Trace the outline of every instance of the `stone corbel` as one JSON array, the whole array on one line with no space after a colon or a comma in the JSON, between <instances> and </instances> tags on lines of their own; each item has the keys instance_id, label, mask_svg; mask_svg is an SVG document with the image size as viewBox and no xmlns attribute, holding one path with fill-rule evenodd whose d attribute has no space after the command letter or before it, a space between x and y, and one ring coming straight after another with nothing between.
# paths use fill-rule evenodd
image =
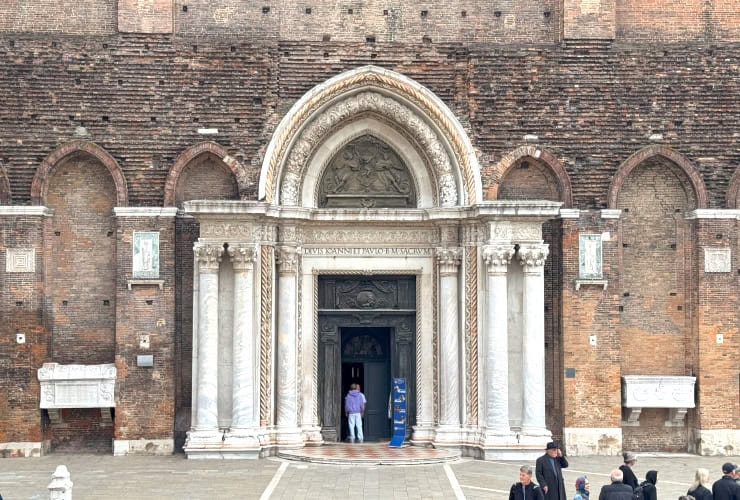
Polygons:
<instances>
[{"instance_id":1,"label":"stone corbel","mask_svg":"<svg viewBox=\"0 0 740 500\"><path fill-rule=\"evenodd\" d=\"M671 408L669 411L669 419L665 423L665 427L683 427L685 422L685 417L688 411L688 408Z\"/></svg>"},{"instance_id":2,"label":"stone corbel","mask_svg":"<svg viewBox=\"0 0 740 500\"><path fill-rule=\"evenodd\" d=\"M627 427L632 426L639 427L640 423L639 424L639 419L643 408L626 408L627 412L627 419L622 422L622 426Z\"/></svg>"}]
</instances>

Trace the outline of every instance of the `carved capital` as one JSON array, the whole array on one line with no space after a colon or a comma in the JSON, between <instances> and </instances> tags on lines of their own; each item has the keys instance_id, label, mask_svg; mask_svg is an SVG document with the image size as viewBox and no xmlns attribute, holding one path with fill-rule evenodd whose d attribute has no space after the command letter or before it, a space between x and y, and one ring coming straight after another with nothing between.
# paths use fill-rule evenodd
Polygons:
<instances>
[{"instance_id":1,"label":"carved capital","mask_svg":"<svg viewBox=\"0 0 740 500\"><path fill-rule=\"evenodd\" d=\"M235 271L243 271L252 269L256 258L256 249L252 246L237 246L233 247L229 247L227 250L228 255Z\"/></svg>"},{"instance_id":2,"label":"carved capital","mask_svg":"<svg viewBox=\"0 0 740 500\"><path fill-rule=\"evenodd\" d=\"M515 251L514 245L498 244L496 245L490 245L483 247L483 257L488 269L488 273L506 273L509 262L510 263Z\"/></svg>"},{"instance_id":3,"label":"carved capital","mask_svg":"<svg viewBox=\"0 0 740 500\"><path fill-rule=\"evenodd\" d=\"M277 248L276 259L280 274L292 274L297 272L300 260L299 248L293 246L282 246Z\"/></svg>"},{"instance_id":4,"label":"carved capital","mask_svg":"<svg viewBox=\"0 0 740 500\"><path fill-rule=\"evenodd\" d=\"M199 244L197 242L194 249L195 258L199 265L200 272L218 272L219 267L224 251L223 247L216 245Z\"/></svg>"},{"instance_id":5,"label":"carved capital","mask_svg":"<svg viewBox=\"0 0 740 500\"><path fill-rule=\"evenodd\" d=\"M542 272L546 259L549 253L549 245L545 244L525 244L520 246L517 254L521 265L523 266L525 272Z\"/></svg>"},{"instance_id":6,"label":"carved capital","mask_svg":"<svg viewBox=\"0 0 740 500\"><path fill-rule=\"evenodd\" d=\"M440 248L436 249L436 258L439 265L440 274L456 274L462 259L462 248L452 247L454 248Z\"/></svg>"}]
</instances>

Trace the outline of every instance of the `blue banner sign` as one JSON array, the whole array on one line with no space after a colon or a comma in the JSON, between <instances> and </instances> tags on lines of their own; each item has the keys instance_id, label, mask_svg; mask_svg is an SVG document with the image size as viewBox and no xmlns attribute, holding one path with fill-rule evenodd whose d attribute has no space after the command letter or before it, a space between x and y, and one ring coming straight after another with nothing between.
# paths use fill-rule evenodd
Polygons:
<instances>
[{"instance_id":1,"label":"blue banner sign","mask_svg":"<svg viewBox=\"0 0 740 500\"><path fill-rule=\"evenodd\" d=\"M394 378L393 383L391 403L392 405L392 411L393 433L392 438L389 444L390 447L401 447L405 439L407 422L407 403L406 378Z\"/></svg>"}]
</instances>

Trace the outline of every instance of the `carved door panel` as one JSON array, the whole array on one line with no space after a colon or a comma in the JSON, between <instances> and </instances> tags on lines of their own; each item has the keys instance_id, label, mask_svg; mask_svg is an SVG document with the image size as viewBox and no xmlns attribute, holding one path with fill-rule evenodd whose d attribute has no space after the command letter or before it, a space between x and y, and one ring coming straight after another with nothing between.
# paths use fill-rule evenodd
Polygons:
<instances>
[{"instance_id":1,"label":"carved door panel","mask_svg":"<svg viewBox=\"0 0 740 500\"><path fill-rule=\"evenodd\" d=\"M340 382L341 358L339 348L339 335L338 328L324 317L319 323L320 333L318 368L319 384L319 417L322 428L322 437L328 442L338 441L340 435L341 423L341 401Z\"/></svg>"}]
</instances>

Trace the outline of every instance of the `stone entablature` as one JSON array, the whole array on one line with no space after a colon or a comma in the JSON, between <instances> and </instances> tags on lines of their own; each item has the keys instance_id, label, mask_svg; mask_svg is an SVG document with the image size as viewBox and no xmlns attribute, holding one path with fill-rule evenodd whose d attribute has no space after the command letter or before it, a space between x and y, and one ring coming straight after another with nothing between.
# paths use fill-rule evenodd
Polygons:
<instances>
[{"instance_id":1,"label":"stone entablature","mask_svg":"<svg viewBox=\"0 0 740 500\"><path fill-rule=\"evenodd\" d=\"M114 393L117 371L114 364L87 365L63 365L56 363L45 363L38 371L38 378L40 382L41 390L40 408L45 409L76 408L92 408L115 407L115 400Z\"/></svg>"},{"instance_id":2,"label":"stone entablature","mask_svg":"<svg viewBox=\"0 0 740 500\"><path fill-rule=\"evenodd\" d=\"M696 377L688 376L656 376L635 375L622 377L622 406L628 409L627 419L622 425L629 426L639 426L639 418L642 408L670 408L670 420L666 422L666 426L677 425L683 425L685 415L689 408L695 408L694 391Z\"/></svg>"}]
</instances>

